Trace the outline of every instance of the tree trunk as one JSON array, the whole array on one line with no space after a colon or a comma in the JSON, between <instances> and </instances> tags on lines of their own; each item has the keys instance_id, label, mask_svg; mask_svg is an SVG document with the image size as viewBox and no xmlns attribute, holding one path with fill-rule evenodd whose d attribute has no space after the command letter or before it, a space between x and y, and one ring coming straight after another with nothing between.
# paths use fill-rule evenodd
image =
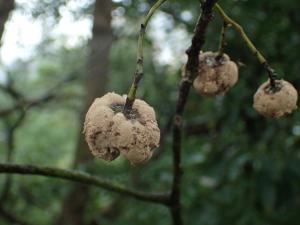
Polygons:
<instances>
[{"instance_id":1,"label":"tree trunk","mask_svg":"<svg viewBox=\"0 0 300 225\"><path fill-rule=\"evenodd\" d=\"M110 24L111 22L111 13L112 5L111 0L96 0L94 8L93 36L90 42L90 53L87 70L86 95L86 99L84 109L81 116L81 126L83 123L86 111L95 98L99 97L105 94L107 80L108 58L113 38ZM88 187L84 186L76 185L63 202L62 212L58 219L57 224L63 224L82 225L86 224L83 218L84 218L85 210L88 203ZM91 159L91 154L85 141L84 137L80 131L77 144L74 162L74 167Z\"/></svg>"},{"instance_id":2,"label":"tree trunk","mask_svg":"<svg viewBox=\"0 0 300 225\"><path fill-rule=\"evenodd\" d=\"M8 18L10 13L14 8L14 0L0 0L0 41L2 38L3 33L5 25L5 24ZM1 46L1 42L0 44Z\"/></svg>"}]
</instances>

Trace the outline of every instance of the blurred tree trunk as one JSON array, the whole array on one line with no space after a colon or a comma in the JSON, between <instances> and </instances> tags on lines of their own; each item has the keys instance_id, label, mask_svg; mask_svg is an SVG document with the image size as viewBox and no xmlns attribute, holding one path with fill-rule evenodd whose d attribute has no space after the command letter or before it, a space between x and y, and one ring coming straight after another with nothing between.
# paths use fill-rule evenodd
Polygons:
<instances>
[{"instance_id":1,"label":"blurred tree trunk","mask_svg":"<svg viewBox=\"0 0 300 225\"><path fill-rule=\"evenodd\" d=\"M14 0L0 0L0 40L1 40L3 33L5 25L6 22L8 18L10 13L14 8Z\"/></svg>"},{"instance_id":2,"label":"blurred tree trunk","mask_svg":"<svg viewBox=\"0 0 300 225\"><path fill-rule=\"evenodd\" d=\"M95 98L101 96L105 93L107 79L108 59L111 45L113 40L111 26L110 27L112 5L111 0L96 0L94 8L93 34L90 44L90 54L88 62L86 89L86 102L81 117L81 126L83 123L86 111ZM76 185L64 201L61 214L58 219L57 224L61 224L84 225L84 216L88 202L88 187L84 186ZM88 149L87 145L81 132L79 133L74 162L74 167L91 159L91 154Z\"/></svg>"}]
</instances>

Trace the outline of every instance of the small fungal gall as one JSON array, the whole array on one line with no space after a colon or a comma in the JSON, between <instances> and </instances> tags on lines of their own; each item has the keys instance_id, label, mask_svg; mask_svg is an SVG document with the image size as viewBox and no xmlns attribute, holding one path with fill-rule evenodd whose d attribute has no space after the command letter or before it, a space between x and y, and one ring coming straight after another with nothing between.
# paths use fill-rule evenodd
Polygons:
<instances>
[{"instance_id":1,"label":"small fungal gall","mask_svg":"<svg viewBox=\"0 0 300 225\"><path fill-rule=\"evenodd\" d=\"M254 101L253 106L255 110L264 116L274 118L278 118L290 113L297 108L297 103L298 95L297 91L292 84L284 80L275 80L275 87L272 87L269 81L264 82L258 89L254 96Z\"/></svg>"},{"instance_id":2,"label":"small fungal gall","mask_svg":"<svg viewBox=\"0 0 300 225\"><path fill-rule=\"evenodd\" d=\"M198 75L194 81L193 85L195 89L200 95L205 96L213 96L225 94L231 87L235 85L238 80L238 67L234 62L230 60L229 55L225 54L218 59L218 53L209 52L199 53L199 68Z\"/></svg>"}]
</instances>

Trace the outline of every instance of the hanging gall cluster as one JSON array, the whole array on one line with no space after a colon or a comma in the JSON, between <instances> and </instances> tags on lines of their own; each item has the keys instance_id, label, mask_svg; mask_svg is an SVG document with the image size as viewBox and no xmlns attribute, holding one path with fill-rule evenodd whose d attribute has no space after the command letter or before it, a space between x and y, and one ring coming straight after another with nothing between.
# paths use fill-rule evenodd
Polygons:
<instances>
[{"instance_id":1,"label":"hanging gall cluster","mask_svg":"<svg viewBox=\"0 0 300 225\"><path fill-rule=\"evenodd\" d=\"M297 108L297 101L298 95L297 91L292 84L284 80L276 80L275 87L271 87L270 81L267 81L260 86L254 96L254 102L253 106L255 110L266 117L278 118L290 113Z\"/></svg>"},{"instance_id":2,"label":"hanging gall cluster","mask_svg":"<svg viewBox=\"0 0 300 225\"><path fill-rule=\"evenodd\" d=\"M108 93L101 98L97 98L90 107L86 115L84 127L85 138L93 155L105 160L111 161L118 157L121 154L125 156L132 164L139 164L148 160L152 155L152 149L159 146L160 133L153 108L143 101L137 99L134 103L130 114L125 117L122 111L125 103L125 98L115 93Z\"/></svg>"},{"instance_id":3,"label":"hanging gall cluster","mask_svg":"<svg viewBox=\"0 0 300 225\"><path fill-rule=\"evenodd\" d=\"M225 94L231 87L235 85L238 80L238 68L236 64L232 61L230 59L228 55L224 54L220 57L218 57L218 53L208 52L203 52L205 53L200 53L199 58L199 74L196 78L193 83L194 88L200 95L207 96L213 96Z\"/></svg>"}]
</instances>

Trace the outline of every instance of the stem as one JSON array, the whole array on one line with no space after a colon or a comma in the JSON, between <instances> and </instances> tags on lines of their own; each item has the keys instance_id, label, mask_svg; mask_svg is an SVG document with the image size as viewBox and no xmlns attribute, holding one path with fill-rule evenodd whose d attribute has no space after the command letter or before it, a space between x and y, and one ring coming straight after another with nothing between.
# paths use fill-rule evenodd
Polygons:
<instances>
[{"instance_id":1,"label":"stem","mask_svg":"<svg viewBox=\"0 0 300 225\"><path fill-rule=\"evenodd\" d=\"M223 24L221 31L220 40L219 48L217 57L216 58L217 61L221 59L224 53L225 45L226 45L225 38L226 31L228 27L228 25L226 21L224 21Z\"/></svg>"},{"instance_id":2,"label":"stem","mask_svg":"<svg viewBox=\"0 0 300 225\"><path fill-rule=\"evenodd\" d=\"M166 0L158 0L151 8L145 18L143 23L141 24L140 31L138 39L138 43L137 60L136 69L134 74L134 78L131 86L129 90L123 112L125 116L129 115L136 97L136 94L140 80L142 79L144 71L143 64L143 48L145 33L148 24L151 18L155 12Z\"/></svg>"},{"instance_id":3,"label":"stem","mask_svg":"<svg viewBox=\"0 0 300 225\"><path fill-rule=\"evenodd\" d=\"M6 159L6 163L11 163L13 160L13 156L15 148L15 139L16 129L19 128L24 120L26 115L26 111L22 110L21 110L20 114L16 121L11 125L7 125L7 143L6 141L7 148ZM12 176L9 174L7 174L4 181L2 192L0 196L0 204L5 205L5 201L9 198L9 195L12 184Z\"/></svg>"},{"instance_id":4,"label":"stem","mask_svg":"<svg viewBox=\"0 0 300 225\"><path fill-rule=\"evenodd\" d=\"M82 183L86 185L90 185L105 189L109 191L115 192L123 195L132 197L140 200L154 203L167 205L169 201L169 194L165 193L146 193L139 191L127 188L120 184L101 178L98 176L94 176L87 173L55 168L20 164L16 164L0 163L0 173L5 173L27 175L38 175L42 176L59 178L76 182Z\"/></svg>"},{"instance_id":5,"label":"stem","mask_svg":"<svg viewBox=\"0 0 300 225\"><path fill-rule=\"evenodd\" d=\"M186 66L185 73L180 84L179 90L179 94L176 107L176 113L174 118L173 127L173 143L172 147L173 155L173 179L171 196L170 203L170 210L172 217L174 225L182 225L183 223L181 213L181 180L182 176L181 161L181 150L182 128L183 114L191 86L194 80L198 74L199 64L199 54L204 44L205 40L205 35L207 27L209 23L212 19L212 11L213 7L217 0L206 0L202 5L202 13L198 20L196 25L194 34L191 45L186 52L188 56L188 60Z\"/></svg>"},{"instance_id":6,"label":"stem","mask_svg":"<svg viewBox=\"0 0 300 225\"><path fill-rule=\"evenodd\" d=\"M245 32L242 26L228 16L219 4L215 4L214 9L214 10L220 14L224 21L225 22L229 25L231 25L241 36L250 50L256 57L260 63L261 64L262 64L267 71L269 76L271 86L274 87L275 87L275 81L278 79L275 70L271 68L271 67L265 58L259 50L258 50L250 39Z\"/></svg>"},{"instance_id":7,"label":"stem","mask_svg":"<svg viewBox=\"0 0 300 225\"><path fill-rule=\"evenodd\" d=\"M181 200L180 202L181 194L181 180L182 176L181 159L181 145L182 123L182 117L178 115L176 115L174 119L173 130L173 179L171 197L171 204L170 208L173 222L174 225L181 225L183 224L182 220L181 211Z\"/></svg>"}]
</instances>

